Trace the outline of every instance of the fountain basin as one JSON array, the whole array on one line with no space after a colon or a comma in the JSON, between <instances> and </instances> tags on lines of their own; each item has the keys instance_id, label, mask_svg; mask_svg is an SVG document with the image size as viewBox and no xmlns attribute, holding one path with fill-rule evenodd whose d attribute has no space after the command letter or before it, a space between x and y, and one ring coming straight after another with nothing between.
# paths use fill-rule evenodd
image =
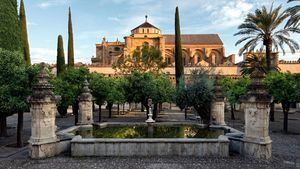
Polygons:
<instances>
[{"instance_id":1,"label":"fountain basin","mask_svg":"<svg viewBox=\"0 0 300 169\"><path fill-rule=\"evenodd\" d=\"M222 134L218 136L214 136L210 138L93 138L93 136L84 136L76 135L76 131L83 130L92 130L93 126L76 126L60 132L60 134L68 135L73 138L70 143L71 155L75 157L88 156L198 156L196 157L210 156L225 157L229 156L229 141L227 137ZM105 128L120 126L147 126L147 123L102 123L100 124L95 124L94 126ZM173 123L158 123L152 124L157 127L185 125L201 128L204 126L196 123ZM211 130L215 130L219 129L224 130L224 135L226 132L226 126L215 126L210 128Z\"/></svg>"}]
</instances>

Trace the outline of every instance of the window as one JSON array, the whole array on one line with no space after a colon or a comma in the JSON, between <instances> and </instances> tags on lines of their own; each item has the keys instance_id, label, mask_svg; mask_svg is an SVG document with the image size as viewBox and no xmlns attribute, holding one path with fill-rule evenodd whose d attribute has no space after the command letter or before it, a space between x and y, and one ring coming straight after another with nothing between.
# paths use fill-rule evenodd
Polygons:
<instances>
[{"instance_id":1,"label":"window","mask_svg":"<svg viewBox=\"0 0 300 169\"><path fill-rule=\"evenodd\" d=\"M116 47L115 46L114 51L118 51L117 52L121 50L120 47Z\"/></svg>"},{"instance_id":2,"label":"window","mask_svg":"<svg viewBox=\"0 0 300 169\"><path fill-rule=\"evenodd\" d=\"M147 33L149 33L149 29L147 29Z\"/></svg>"}]
</instances>

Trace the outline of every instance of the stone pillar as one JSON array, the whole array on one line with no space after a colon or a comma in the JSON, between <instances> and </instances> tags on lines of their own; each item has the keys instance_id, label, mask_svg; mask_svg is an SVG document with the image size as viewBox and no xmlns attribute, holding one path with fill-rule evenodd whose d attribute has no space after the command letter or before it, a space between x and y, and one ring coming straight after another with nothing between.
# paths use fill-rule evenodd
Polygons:
<instances>
[{"instance_id":1,"label":"stone pillar","mask_svg":"<svg viewBox=\"0 0 300 169\"><path fill-rule=\"evenodd\" d=\"M244 147L243 152L245 156L249 156L257 158L267 159L271 157L271 140L269 136L269 118L270 108L269 106L272 100L272 98L266 91L262 81L265 76L262 72L257 72L251 75L252 82L249 88L248 93L240 98L241 102L244 103L245 123Z\"/></svg>"},{"instance_id":2,"label":"stone pillar","mask_svg":"<svg viewBox=\"0 0 300 169\"><path fill-rule=\"evenodd\" d=\"M29 141L30 147L30 154L31 158L42 158L54 156L56 153L56 144L58 140L56 134L56 130L57 128L55 124L55 117L57 109L56 104L56 98L53 92L53 86L48 83L48 75L44 64L42 64L42 69L38 76L38 83L33 86L33 93L31 97L30 95L29 101L31 105L30 110L32 118L31 127L31 136Z\"/></svg>"},{"instance_id":3,"label":"stone pillar","mask_svg":"<svg viewBox=\"0 0 300 169\"><path fill-rule=\"evenodd\" d=\"M299 111L300 113L300 103L296 103L296 111Z\"/></svg>"},{"instance_id":4,"label":"stone pillar","mask_svg":"<svg viewBox=\"0 0 300 169\"><path fill-rule=\"evenodd\" d=\"M78 121L77 125L92 125L93 121L93 98L91 94L91 92L88 86L89 86L88 82L85 80L81 95L78 98L79 104L79 108Z\"/></svg>"},{"instance_id":5,"label":"stone pillar","mask_svg":"<svg viewBox=\"0 0 300 169\"><path fill-rule=\"evenodd\" d=\"M211 106L211 124L220 125L226 125L224 120L224 116L225 106L224 97L222 93L221 86L218 79L216 79L216 83L214 92L215 92L214 98L212 103Z\"/></svg>"}]
</instances>

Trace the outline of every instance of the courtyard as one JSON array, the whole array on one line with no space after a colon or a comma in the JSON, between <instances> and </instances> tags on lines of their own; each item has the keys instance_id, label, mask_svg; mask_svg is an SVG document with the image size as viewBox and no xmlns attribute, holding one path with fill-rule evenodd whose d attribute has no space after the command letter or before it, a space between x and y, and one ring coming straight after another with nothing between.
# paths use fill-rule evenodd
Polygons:
<instances>
[{"instance_id":1,"label":"courtyard","mask_svg":"<svg viewBox=\"0 0 300 169\"><path fill-rule=\"evenodd\" d=\"M47 159L35 160L30 159L28 146L20 149L11 147L11 143L15 141L16 133L15 134L16 120L17 116L15 115L8 118L9 137L0 139L1 146L0 161L0 168L26 168L30 169L57 168L129 168L143 168L147 169L168 168L177 168L181 169L188 168L267 168L300 168L300 145L299 141L300 137L300 133L299 129L300 125L300 112L292 109L289 115L289 133L285 135L282 131L282 124L283 116L280 109L276 109L275 118L275 122L270 122L270 135L272 139L272 158L269 160L261 160L247 157L243 157L237 154L231 153L229 158L211 157L198 158L196 157L180 157L176 156L168 157L157 157L153 156L147 157L82 157L78 158L70 157L68 153ZM108 111L103 111L103 121L124 122L136 122L145 120L145 116L144 112L136 111L129 112L124 115L118 115L115 108L114 111L113 118L108 118ZM175 107L172 107L172 110L167 110L162 111L158 118L161 121L185 121L184 116L184 112L182 112ZM243 113L239 112L236 112L236 120L230 120L229 113L225 113L225 120L226 124L243 131L244 127L244 120ZM74 122L74 116L69 115L65 118L61 118L57 114L56 123L60 130L72 126ZM24 141L29 140L30 134L31 117L29 113L25 113L24 120ZM94 120L98 119L97 113L95 113ZM193 115L189 113L188 117L191 118Z\"/></svg>"}]
</instances>

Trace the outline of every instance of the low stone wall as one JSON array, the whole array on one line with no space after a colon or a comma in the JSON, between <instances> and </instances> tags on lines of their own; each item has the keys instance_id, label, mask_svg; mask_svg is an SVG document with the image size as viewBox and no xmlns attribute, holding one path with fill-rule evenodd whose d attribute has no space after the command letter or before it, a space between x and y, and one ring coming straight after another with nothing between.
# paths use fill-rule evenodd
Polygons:
<instances>
[{"instance_id":1,"label":"low stone wall","mask_svg":"<svg viewBox=\"0 0 300 169\"><path fill-rule=\"evenodd\" d=\"M229 156L229 139L225 136L221 136L217 139L98 139L87 139L80 136L75 136L71 142L71 155L76 157L81 156L170 156L174 155L179 156L196 156L200 157L207 156L212 156L225 157Z\"/></svg>"}]
</instances>

